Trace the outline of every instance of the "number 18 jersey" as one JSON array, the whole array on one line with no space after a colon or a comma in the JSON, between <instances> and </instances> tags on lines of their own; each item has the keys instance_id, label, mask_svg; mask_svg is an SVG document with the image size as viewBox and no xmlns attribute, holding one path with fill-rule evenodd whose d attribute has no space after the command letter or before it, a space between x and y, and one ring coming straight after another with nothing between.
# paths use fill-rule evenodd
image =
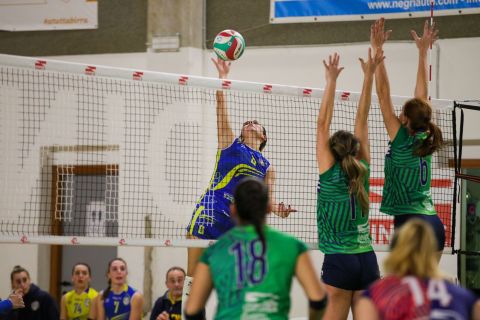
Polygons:
<instances>
[{"instance_id":1,"label":"number 18 jersey","mask_svg":"<svg viewBox=\"0 0 480 320\"><path fill-rule=\"evenodd\" d=\"M290 290L298 256L307 251L306 245L292 236L284 234L267 226L263 227L266 241L266 253L253 225L247 226L238 226L227 232L212 246L208 248L199 260L209 266L214 286L217 292L218 304L215 319L287 319L290 307Z\"/></svg>"}]
</instances>

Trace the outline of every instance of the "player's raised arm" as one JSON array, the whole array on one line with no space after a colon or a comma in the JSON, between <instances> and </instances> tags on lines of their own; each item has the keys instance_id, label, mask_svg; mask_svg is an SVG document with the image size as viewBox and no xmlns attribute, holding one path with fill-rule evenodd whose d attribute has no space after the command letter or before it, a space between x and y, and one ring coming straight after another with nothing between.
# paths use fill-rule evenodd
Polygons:
<instances>
[{"instance_id":1,"label":"player's raised arm","mask_svg":"<svg viewBox=\"0 0 480 320\"><path fill-rule=\"evenodd\" d=\"M371 102L371 97L374 75L377 67L384 59L383 50L379 49L375 51L375 55L372 57L372 49L369 47L367 61L365 61L361 58L359 58L362 70L364 74L364 78L362 90L356 115L354 134L359 139L360 145L360 149L358 155L358 159L365 160L370 164L370 146L368 136L368 118Z\"/></svg>"},{"instance_id":2,"label":"player's raised arm","mask_svg":"<svg viewBox=\"0 0 480 320\"><path fill-rule=\"evenodd\" d=\"M376 69L375 76L376 89L385 126L391 142L395 137L401 125L399 118L396 116L390 94L390 87L384 60ZM371 26L370 42L374 51L379 50L383 50L383 44L389 37L391 31L384 31L384 25L385 21L382 17Z\"/></svg>"},{"instance_id":3,"label":"player's raised arm","mask_svg":"<svg viewBox=\"0 0 480 320\"><path fill-rule=\"evenodd\" d=\"M329 131L333 113L336 84L337 79L339 75L344 68L339 66L340 56L336 53L329 56L328 63L323 59L325 70L326 85L319 112L317 122L317 135L316 150L317 162L320 173L324 172L333 165L334 159L329 147L328 142L330 135Z\"/></svg>"},{"instance_id":4,"label":"player's raised arm","mask_svg":"<svg viewBox=\"0 0 480 320\"><path fill-rule=\"evenodd\" d=\"M234 138L234 134L229 121L228 113L225 96L223 91L219 90L216 92L217 106L217 124L218 146L219 149L223 149L229 146L232 142ZM227 62L218 58L216 60L212 58L212 61L217 69L219 78L222 79L226 79L230 70L231 62Z\"/></svg>"},{"instance_id":5,"label":"player's raised arm","mask_svg":"<svg viewBox=\"0 0 480 320\"><path fill-rule=\"evenodd\" d=\"M420 38L415 31L411 29L411 34L416 43L418 51L418 68L417 73L416 84L414 94L415 98L427 100L428 96L428 81L427 58L427 54L429 49L438 38L438 29L435 29L435 24L430 25L427 19L424 24L423 34Z\"/></svg>"}]
</instances>

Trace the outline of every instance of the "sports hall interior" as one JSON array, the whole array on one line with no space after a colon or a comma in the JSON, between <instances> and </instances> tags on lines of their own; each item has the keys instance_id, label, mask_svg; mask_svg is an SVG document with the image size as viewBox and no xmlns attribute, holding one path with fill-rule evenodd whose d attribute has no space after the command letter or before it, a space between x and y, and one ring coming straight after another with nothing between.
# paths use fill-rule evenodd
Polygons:
<instances>
[{"instance_id":1,"label":"sports hall interior","mask_svg":"<svg viewBox=\"0 0 480 320\"><path fill-rule=\"evenodd\" d=\"M336 89L352 92L361 91L363 75L357 58L366 56L372 20L295 23L270 23L270 1L246 0L146 0L125 1L98 0L98 28L90 30L27 31L20 32L0 31L0 53L85 64L216 78L217 74L211 60L215 55L212 49L213 39L218 32L225 29L237 29L246 39L246 48L243 57L233 63L230 78L237 80L323 89L325 85L322 60L337 51L345 68ZM92 255L93 281L99 290L106 286L105 264L94 264L95 257L122 257L128 262L129 284L143 292L145 296L145 311L152 307L155 300L166 291L164 274L173 264L186 268L187 252L184 247L146 246L87 247L62 245L0 243L0 275L0 297L5 298L11 290L9 275L14 265L20 265L29 270L33 282L47 290L55 288L57 297L62 289L58 282L69 281L70 268L78 255ZM480 14L458 14L434 17L440 33L431 53L432 77L429 90L432 98L457 101L480 100L478 77L480 70ZM392 94L398 96L411 96L414 89L417 64L417 52L410 34L411 28L420 32L426 17L397 19L387 19L387 28L393 30L391 38L384 47ZM456 249L472 252L480 252L480 184L459 179L458 203L451 202L458 208L456 219ZM440 263L441 269L450 277L470 289L480 291L480 255L453 254L446 249ZM463 173L480 176L480 111L465 110L465 122L463 130ZM298 283L293 282L290 318L307 317L306 299ZM173 37L179 40L179 48L167 49L156 48L153 43L160 37ZM319 274L324 256L317 250L312 250L311 254ZM215 299L211 297L206 312L212 314L215 307ZM387 252L377 252L380 266Z\"/></svg>"}]
</instances>

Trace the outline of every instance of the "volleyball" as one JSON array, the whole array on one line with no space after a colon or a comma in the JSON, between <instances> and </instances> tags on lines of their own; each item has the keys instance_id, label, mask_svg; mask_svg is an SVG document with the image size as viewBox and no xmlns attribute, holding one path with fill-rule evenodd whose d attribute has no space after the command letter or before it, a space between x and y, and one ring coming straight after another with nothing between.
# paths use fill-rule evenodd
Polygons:
<instances>
[{"instance_id":1,"label":"volleyball","mask_svg":"<svg viewBox=\"0 0 480 320\"><path fill-rule=\"evenodd\" d=\"M239 59L243 53L245 48L245 41L242 35L236 31L227 29L228 30L224 30L217 34L214 41L213 48L218 57L223 60L227 61L231 61Z\"/></svg>"}]
</instances>

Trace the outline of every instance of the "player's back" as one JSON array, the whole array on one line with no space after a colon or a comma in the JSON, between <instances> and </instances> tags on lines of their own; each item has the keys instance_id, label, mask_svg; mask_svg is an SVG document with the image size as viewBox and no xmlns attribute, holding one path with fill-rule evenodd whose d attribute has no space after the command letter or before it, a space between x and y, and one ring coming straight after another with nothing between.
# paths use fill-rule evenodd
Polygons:
<instances>
[{"instance_id":1,"label":"player's back","mask_svg":"<svg viewBox=\"0 0 480 320\"><path fill-rule=\"evenodd\" d=\"M262 244L253 225L236 227L220 238L216 244L207 249L200 261L209 265L218 298L218 307L215 319L238 319L242 318L257 319L288 319L288 314L290 307L290 289L298 256L307 250L305 244L291 236L284 234L269 227L263 227L266 241L266 251L264 255Z\"/></svg>"},{"instance_id":2,"label":"player's back","mask_svg":"<svg viewBox=\"0 0 480 320\"><path fill-rule=\"evenodd\" d=\"M402 319L406 320L413 319L450 319L454 320L467 319L471 319L474 304L477 299L474 294L467 290L451 283L443 279L422 279L411 276L400 278L393 276L389 276L375 283L364 293L373 301L379 312L381 319L390 320Z\"/></svg>"}]
</instances>

